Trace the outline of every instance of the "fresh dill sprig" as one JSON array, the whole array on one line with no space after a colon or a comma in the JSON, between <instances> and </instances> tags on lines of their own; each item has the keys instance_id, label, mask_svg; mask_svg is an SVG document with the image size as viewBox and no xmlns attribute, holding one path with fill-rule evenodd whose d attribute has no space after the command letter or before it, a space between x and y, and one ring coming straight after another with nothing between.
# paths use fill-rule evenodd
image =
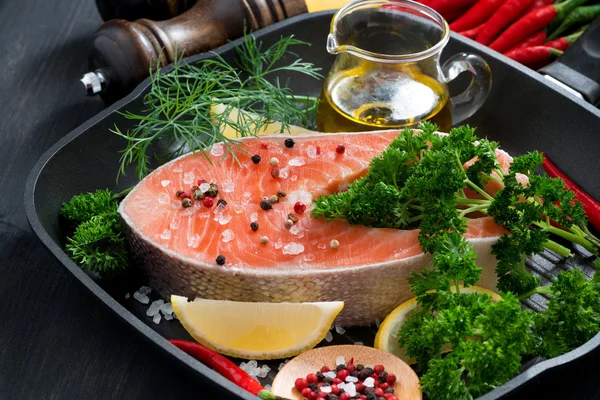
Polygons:
<instances>
[{"instance_id":1,"label":"fresh dill sprig","mask_svg":"<svg viewBox=\"0 0 600 400\"><path fill-rule=\"evenodd\" d=\"M236 47L237 58L235 66L230 64L218 55L211 59L202 60L195 64L188 64L179 59L174 63L172 71L165 73L159 70L151 75L152 83L150 91L144 98L146 108L140 115L127 111L121 114L126 118L137 122L136 127L124 132L117 126L111 131L127 141L126 148L122 151L119 175L124 174L129 164L135 164L138 178L148 175L151 158L150 147L158 142L168 150L155 155L160 160L169 160L189 151L202 151L218 142L223 142L227 153L243 150L235 140L223 133L226 127L234 129L238 137L254 136L276 121L281 123L280 133L287 132L292 123L308 127L314 119L318 99L313 97L294 95L289 88L272 75L295 73L314 78L320 78L319 69L310 63L304 62L288 49L292 46L310 44L290 37L283 37L276 43L264 50L251 34L246 34L242 44ZM210 108L220 104L224 105L224 111L214 115ZM286 64L285 59L291 56L295 59Z\"/></svg>"}]
</instances>

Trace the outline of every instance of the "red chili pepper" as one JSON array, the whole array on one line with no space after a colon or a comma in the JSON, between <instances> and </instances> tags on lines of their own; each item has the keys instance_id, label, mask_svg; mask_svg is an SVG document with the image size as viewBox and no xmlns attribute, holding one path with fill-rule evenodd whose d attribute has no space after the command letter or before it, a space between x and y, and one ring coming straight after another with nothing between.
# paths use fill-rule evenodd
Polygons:
<instances>
[{"instance_id":1,"label":"red chili pepper","mask_svg":"<svg viewBox=\"0 0 600 400\"><path fill-rule=\"evenodd\" d=\"M475 4L478 0L430 0L427 5L435 10L447 19L447 15L452 14L456 10L460 10Z\"/></svg>"},{"instance_id":2,"label":"red chili pepper","mask_svg":"<svg viewBox=\"0 0 600 400\"><path fill-rule=\"evenodd\" d=\"M531 34L547 27L550 23L559 19L561 20L572 10L576 7L586 2L588 0L569 0L562 3L549 5L533 11L525 15L504 31L495 41L491 43L490 48L499 52L505 52L518 44Z\"/></svg>"},{"instance_id":3,"label":"red chili pepper","mask_svg":"<svg viewBox=\"0 0 600 400\"><path fill-rule=\"evenodd\" d=\"M476 27L465 31L459 32L458 33L470 39L476 40L475 39L477 35L481 30L485 24L483 24Z\"/></svg>"},{"instance_id":4,"label":"red chili pepper","mask_svg":"<svg viewBox=\"0 0 600 400\"><path fill-rule=\"evenodd\" d=\"M200 344L188 341L180 340L170 340L168 341L181 350L192 356L213 369L231 382L264 400L285 400L267 390L234 363L225 357L214 351Z\"/></svg>"},{"instance_id":5,"label":"red chili pepper","mask_svg":"<svg viewBox=\"0 0 600 400\"><path fill-rule=\"evenodd\" d=\"M520 63L533 69L538 69L552 61L561 55L564 52L549 47L539 46L533 46L535 47L530 47L514 49L504 54L508 57Z\"/></svg>"},{"instance_id":6,"label":"red chili pepper","mask_svg":"<svg viewBox=\"0 0 600 400\"><path fill-rule=\"evenodd\" d=\"M443 14L442 15L447 22L450 23L454 21L460 17L464 14L469 10L470 6L469 6L462 8L458 8L451 11L449 11Z\"/></svg>"},{"instance_id":7,"label":"red chili pepper","mask_svg":"<svg viewBox=\"0 0 600 400\"><path fill-rule=\"evenodd\" d=\"M459 32L471 29L483 23L503 4L505 0L480 0L466 13L458 19L450 24L450 28L455 31Z\"/></svg>"},{"instance_id":8,"label":"red chili pepper","mask_svg":"<svg viewBox=\"0 0 600 400\"><path fill-rule=\"evenodd\" d=\"M553 4L555 2L552 0L534 0L532 4L530 5L529 9L526 10L525 14L526 14L532 11L543 7L549 5Z\"/></svg>"},{"instance_id":9,"label":"red chili pepper","mask_svg":"<svg viewBox=\"0 0 600 400\"><path fill-rule=\"evenodd\" d=\"M548 175L553 178L560 178L565 184L566 188L574 192L575 196L582 204L587 215L588 221L596 230L600 231L600 203L585 192L570 179L554 164L543 154L543 167Z\"/></svg>"},{"instance_id":10,"label":"red chili pepper","mask_svg":"<svg viewBox=\"0 0 600 400\"><path fill-rule=\"evenodd\" d=\"M533 34L528 37L522 42L516 46L509 50L509 51L514 49L528 47L539 46L544 44L546 40L547 36L546 32L544 29Z\"/></svg>"},{"instance_id":11,"label":"red chili pepper","mask_svg":"<svg viewBox=\"0 0 600 400\"><path fill-rule=\"evenodd\" d=\"M543 44L543 46L547 47L551 47L559 50L564 51L580 37L584 30L581 30L570 35L553 40Z\"/></svg>"},{"instance_id":12,"label":"red chili pepper","mask_svg":"<svg viewBox=\"0 0 600 400\"><path fill-rule=\"evenodd\" d=\"M534 0L508 0L503 4L501 5L488 21L484 23L483 27L478 34L476 38L477 42L487 45L492 42L503 29L523 14L529 8L533 1Z\"/></svg>"}]
</instances>

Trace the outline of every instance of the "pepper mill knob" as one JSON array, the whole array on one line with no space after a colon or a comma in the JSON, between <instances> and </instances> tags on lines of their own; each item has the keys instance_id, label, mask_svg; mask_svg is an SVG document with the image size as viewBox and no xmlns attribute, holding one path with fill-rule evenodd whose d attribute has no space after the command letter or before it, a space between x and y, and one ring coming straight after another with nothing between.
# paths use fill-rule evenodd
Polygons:
<instances>
[{"instance_id":1,"label":"pepper mill knob","mask_svg":"<svg viewBox=\"0 0 600 400\"><path fill-rule=\"evenodd\" d=\"M105 102L112 103L127 94L153 71L168 65L183 54L189 56L213 49L227 42L243 36L245 24L254 31L295 15L308 12L304 0L201 0L181 15L166 21L157 21L142 19L133 22L117 19L106 22L94 36L89 61L90 69L96 72L86 74L81 80L89 94L100 94ZM101 90L97 91L99 82Z\"/></svg>"}]
</instances>

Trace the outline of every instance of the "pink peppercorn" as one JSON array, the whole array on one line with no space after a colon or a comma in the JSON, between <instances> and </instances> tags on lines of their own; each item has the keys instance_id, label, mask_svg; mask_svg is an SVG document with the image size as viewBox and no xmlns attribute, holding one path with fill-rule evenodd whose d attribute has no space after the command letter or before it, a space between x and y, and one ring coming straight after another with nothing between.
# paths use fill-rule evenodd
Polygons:
<instances>
[{"instance_id":1,"label":"pink peppercorn","mask_svg":"<svg viewBox=\"0 0 600 400\"><path fill-rule=\"evenodd\" d=\"M326 372L329 372L330 370L331 369L327 366L324 366L319 370L324 373Z\"/></svg>"},{"instance_id":2,"label":"pink peppercorn","mask_svg":"<svg viewBox=\"0 0 600 400\"><path fill-rule=\"evenodd\" d=\"M333 383L337 385L338 384L342 383L343 381L340 379L336 377L336 378L333 379Z\"/></svg>"},{"instance_id":3,"label":"pink peppercorn","mask_svg":"<svg viewBox=\"0 0 600 400\"><path fill-rule=\"evenodd\" d=\"M191 199L191 195L189 193L183 192L185 193L180 194L179 198L182 199L182 200L188 198L186 199Z\"/></svg>"},{"instance_id":4,"label":"pink peppercorn","mask_svg":"<svg viewBox=\"0 0 600 400\"><path fill-rule=\"evenodd\" d=\"M298 214L302 214L304 213L306 209L306 205L303 203L299 201L295 203L294 207L294 211Z\"/></svg>"},{"instance_id":5,"label":"pink peppercorn","mask_svg":"<svg viewBox=\"0 0 600 400\"><path fill-rule=\"evenodd\" d=\"M295 382L295 386L297 390L301 391L306 388L307 388L308 384L305 378L297 378Z\"/></svg>"},{"instance_id":6,"label":"pink peppercorn","mask_svg":"<svg viewBox=\"0 0 600 400\"><path fill-rule=\"evenodd\" d=\"M346 392L342 393L339 397L339 400L350 400L351 398L351 396L347 393ZM366 400L366 397L365 398Z\"/></svg>"},{"instance_id":7,"label":"pink peppercorn","mask_svg":"<svg viewBox=\"0 0 600 400\"><path fill-rule=\"evenodd\" d=\"M341 370L337 372L337 377L343 381L347 378L349 374L347 370L345 369L341 369Z\"/></svg>"},{"instance_id":8,"label":"pink peppercorn","mask_svg":"<svg viewBox=\"0 0 600 400\"><path fill-rule=\"evenodd\" d=\"M306 380L309 384L312 383L317 383L318 381L316 374L312 374L312 373L307 375Z\"/></svg>"},{"instance_id":9,"label":"pink peppercorn","mask_svg":"<svg viewBox=\"0 0 600 400\"><path fill-rule=\"evenodd\" d=\"M199 187L202 183L206 183L208 182L204 179L199 179L201 180L198 180L197 184Z\"/></svg>"},{"instance_id":10,"label":"pink peppercorn","mask_svg":"<svg viewBox=\"0 0 600 400\"><path fill-rule=\"evenodd\" d=\"M378 375L385 370L384 366L382 365L375 365L374 368L374 372Z\"/></svg>"},{"instance_id":11,"label":"pink peppercorn","mask_svg":"<svg viewBox=\"0 0 600 400\"><path fill-rule=\"evenodd\" d=\"M203 205L207 208L211 208L213 205L213 200L212 198L207 196L203 200Z\"/></svg>"},{"instance_id":12,"label":"pink peppercorn","mask_svg":"<svg viewBox=\"0 0 600 400\"><path fill-rule=\"evenodd\" d=\"M393 374L388 374L386 378L386 383L390 385L391 386L393 386L396 381L396 376Z\"/></svg>"},{"instance_id":13,"label":"pink peppercorn","mask_svg":"<svg viewBox=\"0 0 600 400\"><path fill-rule=\"evenodd\" d=\"M301 394L303 398L309 398L310 394L311 393L313 392L311 388L305 387L306 388L302 389Z\"/></svg>"}]
</instances>

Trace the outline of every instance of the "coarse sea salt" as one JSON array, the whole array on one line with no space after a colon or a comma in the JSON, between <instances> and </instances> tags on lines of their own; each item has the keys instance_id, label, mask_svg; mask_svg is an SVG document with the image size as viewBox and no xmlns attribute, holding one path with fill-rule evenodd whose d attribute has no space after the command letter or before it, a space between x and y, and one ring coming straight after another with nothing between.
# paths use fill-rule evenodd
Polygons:
<instances>
[{"instance_id":1,"label":"coarse sea salt","mask_svg":"<svg viewBox=\"0 0 600 400\"><path fill-rule=\"evenodd\" d=\"M303 158L299 158L298 157L294 158L291 158L288 162L289 165L292 166L301 166L305 164L305 160Z\"/></svg>"},{"instance_id":2,"label":"coarse sea salt","mask_svg":"<svg viewBox=\"0 0 600 400\"><path fill-rule=\"evenodd\" d=\"M188 247L195 248L197 248L199 245L201 238L198 234L193 234L195 235L188 235L187 241Z\"/></svg>"},{"instance_id":3,"label":"coarse sea salt","mask_svg":"<svg viewBox=\"0 0 600 400\"><path fill-rule=\"evenodd\" d=\"M324 385L319 388L323 393L331 393L332 391L332 390L331 386L327 385Z\"/></svg>"},{"instance_id":4,"label":"coarse sea salt","mask_svg":"<svg viewBox=\"0 0 600 400\"><path fill-rule=\"evenodd\" d=\"M258 213L255 212L250 215L250 221L253 222L257 222L258 220Z\"/></svg>"},{"instance_id":5,"label":"coarse sea salt","mask_svg":"<svg viewBox=\"0 0 600 400\"><path fill-rule=\"evenodd\" d=\"M365 379L363 383L366 387L374 387L374 382L375 384L374 378L370 377L369 377Z\"/></svg>"},{"instance_id":6,"label":"coarse sea salt","mask_svg":"<svg viewBox=\"0 0 600 400\"><path fill-rule=\"evenodd\" d=\"M290 242L284 246L282 250L283 254L296 255L301 253L304 252L304 247L302 244L294 242Z\"/></svg>"},{"instance_id":7,"label":"coarse sea salt","mask_svg":"<svg viewBox=\"0 0 600 400\"><path fill-rule=\"evenodd\" d=\"M241 201L242 205L248 205L250 201L251 193L249 192L244 192Z\"/></svg>"},{"instance_id":8,"label":"coarse sea salt","mask_svg":"<svg viewBox=\"0 0 600 400\"><path fill-rule=\"evenodd\" d=\"M336 366L340 365L344 365L345 364L345 360L344 356L340 356L336 357Z\"/></svg>"},{"instance_id":9,"label":"coarse sea salt","mask_svg":"<svg viewBox=\"0 0 600 400\"><path fill-rule=\"evenodd\" d=\"M141 294L146 295L151 293L152 289L148 286L143 286L137 291Z\"/></svg>"},{"instance_id":10,"label":"coarse sea salt","mask_svg":"<svg viewBox=\"0 0 600 400\"><path fill-rule=\"evenodd\" d=\"M222 156L224 153L224 145L221 143L215 143L212 147L210 153L214 156Z\"/></svg>"},{"instance_id":11,"label":"coarse sea salt","mask_svg":"<svg viewBox=\"0 0 600 400\"><path fill-rule=\"evenodd\" d=\"M143 304L148 304L149 302L149 298L148 296L137 291L133 294L134 299Z\"/></svg>"},{"instance_id":12,"label":"coarse sea salt","mask_svg":"<svg viewBox=\"0 0 600 400\"><path fill-rule=\"evenodd\" d=\"M210 184L205 182L205 183L200 184L199 188L202 193L203 193L209 190L210 188Z\"/></svg>"},{"instance_id":13,"label":"coarse sea salt","mask_svg":"<svg viewBox=\"0 0 600 400\"><path fill-rule=\"evenodd\" d=\"M333 336L331 332L329 331L328 331L325 337L325 339L328 343L332 341L333 340Z\"/></svg>"},{"instance_id":14,"label":"coarse sea salt","mask_svg":"<svg viewBox=\"0 0 600 400\"><path fill-rule=\"evenodd\" d=\"M293 225L289 230L290 233L294 235L298 235L299 232L303 231L303 228L302 228L297 225Z\"/></svg>"},{"instance_id":15,"label":"coarse sea salt","mask_svg":"<svg viewBox=\"0 0 600 400\"><path fill-rule=\"evenodd\" d=\"M187 185L189 185L193 183L195 178L195 174L192 172L185 172L184 175L183 183Z\"/></svg>"},{"instance_id":16,"label":"coarse sea salt","mask_svg":"<svg viewBox=\"0 0 600 400\"><path fill-rule=\"evenodd\" d=\"M336 372L332 371L328 371L324 373L323 374L323 375L332 379L336 378L337 376Z\"/></svg>"},{"instance_id":17,"label":"coarse sea salt","mask_svg":"<svg viewBox=\"0 0 600 400\"><path fill-rule=\"evenodd\" d=\"M309 145L307 148L307 156L312 159L317 158L317 149L315 146Z\"/></svg>"},{"instance_id":18,"label":"coarse sea salt","mask_svg":"<svg viewBox=\"0 0 600 400\"><path fill-rule=\"evenodd\" d=\"M172 220L169 226L171 230L172 229L175 230L179 228L180 226L180 220L176 218Z\"/></svg>"},{"instance_id":19,"label":"coarse sea salt","mask_svg":"<svg viewBox=\"0 0 600 400\"><path fill-rule=\"evenodd\" d=\"M160 313L155 315L154 314L153 321L155 324L159 324L161 320L162 317L161 317Z\"/></svg>"},{"instance_id":20,"label":"coarse sea salt","mask_svg":"<svg viewBox=\"0 0 600 400\"><path fill-rule=\"evenodd\" d=\"M131 297L130 293L126 293L125 298L128 299Z\"/></svg>"},{"instance_id":21,"label":"coarse sea salt","mask_svg":"<svg viewBox=\"0 0 600 400\"><path fill-rule=\"evenodd\" d=\"M235 184L231 181L223 181L221 185L221 188L224 193L231 193L233 192L235 188Z\"/></svg>"},{"instance_id":22,"label":"coarse sea salt","mask_svg":"<svg viewBox=\"0 0 600 400\"><path fill-rule=\"evenodd\" d=\"M173 314L174 311L173 308L172 304L170 302L166 302L161 305L160 310L163 314L165 316Z\"/></svg>"},{"instance_id":23,"label":"coarse sea salt","mask_svg":"<svg viewBox=\"0 0 600 400\"><path fill-rule=\"evenodd\" d=\"M164 300L160 299L155 301L151 303L150 307L147 309L146 314L147 316L151 316L152 317L161 311L160 310L161 306L164 304Z\"/></svg>"},{"instance_id":24,"label":"coarse sea salt","mask_svg":"<svg viewBox=\"0 0 600 400\"><path fill-rule=\"evenodd\" d=\"M170 180L162 180L161 183L162 187L165 187L169 185L170 184Z\"/></svg>"},{"instance_id":25,"label":"coarse sea salt","mask_svg":"<svg viewBox=\"0 0 600 400\"><path fill-rule=\"evenodd\" d=\"M299 191L294 191L287 194L288 203L294 204L298 201L302 202L307 205L312 203L313 198L311 193L307 191L303 190L297 190Z\"/></svg>"},{"instance_id":26,"label":"coarse sea salt","mask_svg":"<svg viewBox=\"0 0 600 400\"><path fill-rule=\"evenodd\" d=\"M335 328L336 332L341 335L343 335L346 331L343 327L339 326L336 325Z\"/></svg>"},{"instance_id":27,"label":"coarse sea salt","mask_svg":"<svg viewBox=\"0 0 600 400\"><path fill-rule=\"evenodd\" d=\"M204 219L209 218L210 216L210 212L207 212L203 213L199 213L198 216L199 218Z\"/></svg>"},{"instance_id":28,"label":"coarse sea salt","mask_svg":"<svg viewBox=\"0 0 600 400\"><path fill-rule=\"evenodd\" d=\"M316 247L319 249L326 249L327 247L327 245L325 244L320 244Z\"/></svg>"},{"instance_id":29,"label":"coarse sea salt","mask_svg":"<svg viewBox=\"0 0 600 400\"><path fill-rule=\"evenodd\" d=\"M169 203L171 199L169 195L165 193L162 193L158 195L157 199L160 204L165 204Z\"/></svg>"},{"instance_id":30,"label":"coarse sea salt","mask_svg":"<svg viewBox=\"0 0 600 400\"><path fill-rule=\"evenodd\" d=\"M281 168L279 172L279 177L283 179L284 179L288 178L289 174L289 169L285 168Z\"/></svg>"},{"instance_id":31,"label":"coarse sea salt","mask_svg":"<svg viewBox=\"0 0 600 400\"><path fill-rule=\"evenodd\" d=\"M363 342L357 341L358 342L354 342L353 344L359 346L363 346L364 344Z\"/></svg>"},{"instance_id":32,"label":"coarse sea salt","mask_svg":"<svg viewBox=\"0 0 600 400\"><path fill-rule=\"evenodd\" d=\"M222 232L222 237L223 235L222 241L226 243L231 241L235 238L235 234L234 233L231 229L228 229Z\"/></svg>"},{"instance_id":33,"label":"coarse sea salt","mask_svg":"<svg viewBox=\"0 0 600 400\"><path fill-rule=\"evenodd\" d=\"M283 247L283 243L280 238L278 241L274 243L274 248L277 249L281 249L279 248Z\"/></svg>"},{"instance_id":34,"label":"coarse sea salt","mask_svg":"<svg viewBox=\"0 0 600 400\"><path fill-rule=\"evenodd\" d=\"M272 369L267 365L265 364L261 366L260 369L259 373L256 375L260 378L266 378L268 374L268 372Z\"/></svg>"},{"instance_id":35,"label":"coarse sea salt","mask_svg":"<svg viewBox=\"0 0 600 400\"><path fill-rule=\"evenodd\" d=\"M356 387L354 383L348 383L344 386L344 390L350 397L354 397L356 394Z\"/></svg>"},{"instance_id":36,"label":"coarse sea salt","mask_svg":"<svg viewBox=\"0 0 600 400\"><path fill-rule=\"evenodd\" d=\"M346 377L345 381L348 382L358 382L359 379L357 377L351 376L350 375Z\"/></svg>"},{"instance_id":37,"label":"coarse sea salt","mask_svg":"<svg viewBox=\"0 0 600 400\"><path fill-rule=\"evenodd\" d=\"M232 216L227 214L228 215L220 215L218 219L219 224L221 225L225 225L229 223L232 219Z\"/></svg>"},{"instance_id":38,"label":"coarse sea salt","mask_svg":"<svg viewBox=\"0 0 600 400\"><path fill-rule=\"evenodd\" d=\"M161 233L160 238L164 240L169 240L171 237L171 231L167 229L166 229Z\"/></svg>"}]
</instances>

